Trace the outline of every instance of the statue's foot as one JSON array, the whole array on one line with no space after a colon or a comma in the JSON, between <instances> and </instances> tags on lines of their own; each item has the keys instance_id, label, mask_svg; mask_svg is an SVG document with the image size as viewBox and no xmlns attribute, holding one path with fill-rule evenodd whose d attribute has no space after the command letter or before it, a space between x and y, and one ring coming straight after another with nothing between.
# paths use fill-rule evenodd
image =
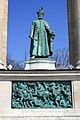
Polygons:
<instances>
[{"instance_id":1,"label":"statue's foot","mask_svg":"<svg viewBox=\"0 0 80 120\"><path fill-rule=\"evenodd\" d=\"M34 57L36 56L32 56L32 59L36 58Z\"/></svg>"}]
</instances>

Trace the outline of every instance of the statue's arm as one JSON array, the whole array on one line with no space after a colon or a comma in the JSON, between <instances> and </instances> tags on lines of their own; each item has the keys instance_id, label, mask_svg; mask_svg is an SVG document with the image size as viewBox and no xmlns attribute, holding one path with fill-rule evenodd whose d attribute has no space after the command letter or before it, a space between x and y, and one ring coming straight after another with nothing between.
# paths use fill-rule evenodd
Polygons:
<instances>
[{"instance_id":1,"label":"statue's arm","mask_svg":"<svg viewBox=\"0 0 80 120\"><path fill-rule=\"evenodd\" d=\"M53 39L54 39L55 35L54 32L52 32L48 23L48 22L45 21L45 27L48 33L50 38Z\"/></svg>"},{"instance_id":2,"label":"statue's arm","mask_svg":"<svg viewBox=\"0 0 80 120\"><path fill-rule=\"evenodd\" d=\"M47 21L45 21L44 24L45 28L49 31L47 32L51 32L50 26L49 25Z\"/></svg>"},{"instance_id":3,"label":"statue's arm","mask_svg":"<svg viewBox=\"0 0 80 120\"><path fill-rule=\"evenodd\" d=\"M32 39L34 39L34 22L32 22L32 25L30 31L30 36L28 36Z\"/></svg>"}]
</instances>

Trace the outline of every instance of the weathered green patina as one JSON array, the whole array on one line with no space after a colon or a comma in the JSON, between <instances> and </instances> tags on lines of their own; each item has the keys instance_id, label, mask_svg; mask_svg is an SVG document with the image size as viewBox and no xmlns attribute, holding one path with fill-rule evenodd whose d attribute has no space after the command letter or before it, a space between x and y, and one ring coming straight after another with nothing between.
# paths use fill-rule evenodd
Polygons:
<instances>
[{"instance_id":1,"label":"weathered green patina","mask_svg":"<svg viewBox=\"0 0 80 120\"><path fill-rule=\"evenodd\" d=\"M32 24L32 26L30 32L31 43L30 50L30 57L33 58L45 58L52 55L53 54L52 49L52 42L54 38L55 35L54 34L51 30L47 22L48 21L43 20L43 18L42 18L44 14L43 12L43 8L41 7L37 13L38 15L38 19L33 21Z\"/></svg>"},{"instance_id":2,"label":"weathered green patina","mask_svg":"<svg viewBox=\"0 0 80 120\"><path fill-rule=\"evenodd\" d=\"M71 82L54 82L51 81L47 82L13 82L12 85L12 108L24 109L31 108L70 108L72 107L72 103L71 88Z\"/></svg>"}]
</instances>

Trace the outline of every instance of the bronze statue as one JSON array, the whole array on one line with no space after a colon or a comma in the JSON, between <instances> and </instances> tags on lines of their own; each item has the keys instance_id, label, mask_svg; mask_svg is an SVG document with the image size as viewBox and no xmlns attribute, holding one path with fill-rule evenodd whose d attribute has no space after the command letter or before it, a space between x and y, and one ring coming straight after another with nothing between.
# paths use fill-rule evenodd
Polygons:
<instances>
[{"instance_id":1,"label":"bronze statue","mask_svg":"<svg viewBox=\"0 0 80 120\"><path fill-rule=\"evenodd\" d=\"M52 42L54 38L55 35L54 34L51 30L47 22L48 21L43 20L44 13L43 12L43 8L41 7L37 13L38 15L38 19L33 21L32 24L32 26L30 32L31 45L30 48L30 57L33 58L48 58L48 56L52 56L53 52L52 51Z\"/></svg>"}]
</instances>

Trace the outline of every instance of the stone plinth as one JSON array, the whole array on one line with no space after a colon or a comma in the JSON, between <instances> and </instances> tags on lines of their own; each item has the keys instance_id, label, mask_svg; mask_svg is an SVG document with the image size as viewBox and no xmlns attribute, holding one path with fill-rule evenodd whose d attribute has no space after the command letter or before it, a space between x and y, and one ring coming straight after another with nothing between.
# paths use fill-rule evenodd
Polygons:
<instances>
[{"instance_id":1,"label":"stone plinth","mask_svg":"<svg viewBox=\"0 0 80 120\"><path fill-rule=\"evenodd\" d=\"M35 69L41 70L39 69L43 70L41 69L46 70L52 70L56 69L55 66L55 61L45 60L28 60L30 61L26 61L25 64L25 70L37 70Z\"/></svg>"}]
</instances>

